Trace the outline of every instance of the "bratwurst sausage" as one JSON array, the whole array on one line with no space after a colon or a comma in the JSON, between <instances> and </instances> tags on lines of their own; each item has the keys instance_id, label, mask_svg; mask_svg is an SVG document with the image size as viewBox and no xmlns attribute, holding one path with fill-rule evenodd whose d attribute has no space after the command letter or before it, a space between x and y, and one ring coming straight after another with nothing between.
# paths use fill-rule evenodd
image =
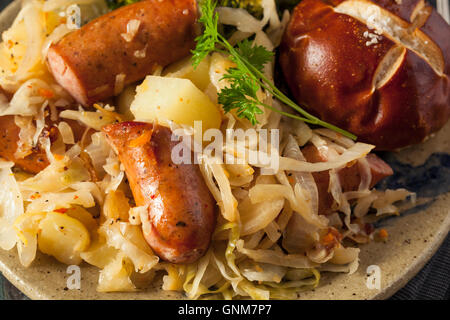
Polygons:
<instances>
[{"instance_id":1,"label":"bratwurst sausage","mask_svg":"<svg viewBox=\"0 0 450 320\"><path fill-rule=\"evenodd\" d=\"M194 47L197 30L196 22L198 14L196 0L145 0L113 11L92 21L78 30L69 34L56 44L50 47L47 57L49 67L55 78L78 102L86 106L98 101L102 101L122 91L125 85L135 82L154 72L159 67L163 67L188 55Z\"/></svg>"},{"instance_id":2,"label":"bratwurst sausage","mask_svg":"<svg viewBox=\"0 0 450 320\"><path fill-rule=\"evenodd\" d=\"M329 190L330 178L329 171L314 172L313 175L314 179L317 185L319 196L319 214L328 215L336 211L333 209L334 199ZM393 174L392 168L380 158L374 154L368 154L366 158L370 169L371 177L369 188L372 188L381 180ZM338 172L339 178L343 192L357 191L361 180L359 165L356 163L352 165L341 169ZM307 144L302 150L303 154L307 161L312 163L329 161L313 144Z\"/></svg>"},{"instance_id":3,"label":"bratwurst sausage","mask_svg":"<svg viewBox=\"0 0 450 320\"><path fill-rule=\"evenodd\" d=\"M38 146L32 150L32 152L24 158L20 159L15 155L18 148L20 129L15 123L14 116L2 116L0 119L0 157L13 162L19 167L26 171L33 173L37 173L45 168L49 164L44 150ZM47 133L51 141L55 136L55 130L48 130Z\"/></svg>"},{"instance_id":4,"label":"bratwurst sausage","mask_svg":"<svg viewBox=\"0 0 450 320\"><path fill-rule=\"evenodd\" d=\"M148 205L149 222L143 221L143 230L145 239L156 253L163 259L173 263L191 263L198 259L207 251L216 223L216 217L215 202L204 181L198 166L193 164L174 164L171 157L173 147L179 142L171 141L172 131L166 127L138 122L125 122L106 126L103 130L109 142L118 155L121 162L125 168L126 174L137 205L142 206Z\"/></svg>"},{"instance_id":5,"label":"bratwurst sausage","mask_svg":"<svg viewBox=\"0 0 450 320\"><path fill-rule=\"evenodd\" d=\"M14 116L9 115L0 117L0 157L15 163L15 165L25 171L32 173L38 173L49 165L45 150L43 148L39 143L34 147L33 147L28 155L22 158L18 157L16 153L19 146L20 136L20 127L15 124ZM46 123L47 125L43 130L40 136L48 136L52 144L58 137L58 129L55 122L53 122L47 119ZM80 141L86 127L76 121L68 119L63 120L68 123L72 130L76 142Z\"/></svg>"}]
</instances>

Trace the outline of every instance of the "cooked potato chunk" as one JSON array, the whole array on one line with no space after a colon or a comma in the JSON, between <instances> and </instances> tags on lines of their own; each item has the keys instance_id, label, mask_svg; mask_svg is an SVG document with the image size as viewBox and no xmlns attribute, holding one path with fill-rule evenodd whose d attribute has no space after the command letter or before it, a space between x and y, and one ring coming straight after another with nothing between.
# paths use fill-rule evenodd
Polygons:
<instances>
[{"instance_id":1,"label":"cooked potato chunk","mask_svg":"<svg viewBox=\"0 0 450 320\"><path fill-rule=\"evenodd\" d=\"M80 206L72 206L74 207L68 209L66 213L69 216L79 221L86 227L90 234L92 240L97 234L98 225L98 221L94 219L91 213L84 208Z\"/></svg>"},{"instance_id":2,"label":"cooked potato chunk","mask_svg":"<svg viewBox=\"0 0 450 320\"><path fill-rule=\"evenodd\" d=\"M117 103L118 111L125 119L130 121L134 119L134 115L131 113L130 108L132 103L135 98L136 92L136 85L130 85L125 88L118 98Z\"/></svg>"},{"instance_id":3,"label":"cooked potato chunk","mask_svg":"<svg viewBox=\"0 0 450 320\"><path fill-rule=\"evenodd\" d=\"M203 130L211 128L219 128L221 123L221 114L217 106L199 89L189 79L169 78L154 76L148 76L142 84L137 87L137 92L136 97L131 106L131 110L137 120L148 121L155 121L163 125L168 125L169 121L194 127L194 121L202 121Z\"/></svg>"},{"instance_id":4,"label":"cooked potato chunk","mask_svg":"<svg viewBox=\"0 0 450 320\"><path fill-rule=\"evenodd\" d=\"M90 244L90 236L88 231L84 225L79 221L63 213L52 212L47 214L45 218L39 223L38 245L41 252L54 256L59 261L66 264L79 264L81 261L80 253L87 249Z\"/></svg>"},{"instance_id":5,"label":"cooked potato chunk","mask_svg":"<svg viewBox=\"0 0 450 320\"><path fill-rule=\"evenodd\" d=\"M163 76L175 78L179 78L188 79L192 81L194 85L198 87L200 90L204 91L210 83L209 71L211 58L208 56L202 60L200 64L194 69L192 62L192 58L188 57L171 65L164 70Z\"/></svg>"}]
</instances>

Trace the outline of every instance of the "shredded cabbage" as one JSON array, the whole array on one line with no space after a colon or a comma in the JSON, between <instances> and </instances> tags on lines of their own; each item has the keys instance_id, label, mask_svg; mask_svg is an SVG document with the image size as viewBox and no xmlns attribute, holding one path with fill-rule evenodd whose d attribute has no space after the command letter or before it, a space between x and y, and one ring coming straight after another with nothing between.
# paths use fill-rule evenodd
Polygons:
<instances>
[{"instance_id":1,"label":"shredded cabbage","mask_svg":"<svg viewBox=\"0 0 450 320\"><path fill-rule=\"evenodd\" d=\"M244 248L244 244L243 240L239 240L236 245L238 251L244 254L253 260L257 262L261 262L281 266L296 268L311 268L319 266L310 260L302 254L284 254L280 252L273 250L253 250Z\"/></svg>"},{"instance_id":2,"label":"shredded cabbage","mask_svg":"<svg viewBox=\"0 0 450 320\"><path fill-rule=\"evenodd\" d=\"M103 113L99 111L85 111L80 107L80 111L70 110L65 110L61 112L59 116L63 118L74 120L78 120L86 126L94 129L100 131L103 126L113 123L117 119L112 115Z\"/></svg>"},{"instance_id":3,"label":"shredded cabbage","mask_svg":"<svg viewBox=\"0 0 450 320\"><path fill-rule=\"evenodd\" d=\"M136 272L144 273L150 270L158 263L159 259L152 251L144 239L141 230L138 226L134 226L126 222L115 223L111 224L108 220L105 224L100 227L100 232L106 239L108 245L121 251L129 258L133 265Z\"/></svg>"},{"instance_id":4,"label":"shredded cabbage","mask_svg":"<svg viewBox=\"0 0 450 320\"><path fill-rule=\"evenodd\" d=\"M14 221L24 212L23 198L20 192L19 187L11 170L13 163L7 162L0 159L0 183L2 186L0 189L0 247L4 250L10 250L15 246L18 239L13 228Z\"/></svg>"}]
</instances>

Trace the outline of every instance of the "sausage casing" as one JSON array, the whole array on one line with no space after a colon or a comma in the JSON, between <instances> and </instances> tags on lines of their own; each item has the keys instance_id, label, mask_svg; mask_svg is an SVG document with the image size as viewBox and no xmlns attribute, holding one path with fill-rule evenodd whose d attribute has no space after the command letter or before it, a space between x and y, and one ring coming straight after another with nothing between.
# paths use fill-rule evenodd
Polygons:
<instances>
[{"instance_id":1,"label":"sausage casing","mask_svg":"<svg viewBox=\"0 0 450 320\"><path fill-rule=\"evenodd\" d=\"M47 58L49 67L57 81L81 104L88 105L105 99L119 93L124 86L137 81L152 73L159 67L163 67L188 55L195 45L195 38L197 31L197 6L195 0L147 0L125 6L100 17L68 35L58 42L50 47ZM131 21L139 23L136 33L128 26Z\"/></svg>"},{"instance_id":2,"label":"sausage casing","mask_svg":"<svg viewBox=\"0 0 450 320\"><path fill-rule=\"evenodd\" d=\"M172 131L168 128L147 123L133 122L124 122L110 125L103 128L109 142L118 154L119 158L125 169L137 206L149 205L149 227L143 226L144 236L151 247L162 259L174 263L190 263L201 257L207 251L216 222L215 202L203 179L199 167L193 164L174 164L171 156L173 147L180 142L172 141Z\"/></svg>"},{"instance_id":3,"label":"sausage casing","mask_svg":"<svg viewBox=\"0 0 450 320\"><path fill-rule=\"evenodd\" d=\"M319 214L327 215L335 212L333 209L334 198L329 191L330 178L329 171L323 171L319 172L315 172L312 174L317 185L319 196ZM393 172L392 168L380 158L374 154L369 154L366 158L370 169L371 177L369 188L373 188L377 183L386 177L391 176ZM356 191L358 188L361 181L361 176L359 166L357 163L350 166L342 168L338 172L339 179L343 192ZM302 150L303 154L308 162L316 163L317 162L325 162L329 160L320 153L318 149L313 144L307 144Z\"/></svg>"},{"instance_id":4,"label":"sausage casing","mask_svg":"<svg viewBox=\"0 0 450 320\"><path fill-rule=\"evenodd\" d=\"M26 171L33 173L37 173L44 169L49 164L44 150L39 147L33 148L30 154L24 158L20 159L15 155L18 147L20 128L15 123L14 116L0 116L0 157L13 162L19 167ZM50 129L48 132L51 140L55 132Z\"/></svg>"},{"instance_id":5,"label":"sausage casing","mask_svg":"<svg viewBox=\"0 0 450 320\"><path fill-rule=\"evenodd\" d=\"M20 137L20 129L15 122L14 116L9 115L0 117L0 157L15 163L15 165L25 171L32 173L38 173L49 165L49 162L45 151L39 143L31 149L30 154L23 158L17 157L16 152L18 148ZM46 126L42 131L41 136L48 136L52 144L58 137L58 129L55 123L46 118ZM63 120L68 123L72 130L76 142L80 141L86 129L86 127L76 121L68 119Z\"/></svg>"}]
</instances>

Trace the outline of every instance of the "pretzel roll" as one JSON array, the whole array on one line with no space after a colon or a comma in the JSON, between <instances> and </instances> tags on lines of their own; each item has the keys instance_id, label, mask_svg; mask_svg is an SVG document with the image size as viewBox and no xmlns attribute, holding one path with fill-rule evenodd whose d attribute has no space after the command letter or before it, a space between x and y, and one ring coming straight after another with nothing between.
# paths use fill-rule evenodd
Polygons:
<instances>
[{"instance_id":1,"label":"pretzel roll","mask_svg":"<svg viewBox=\"0 0 450 320\"><path fill-rule=\"evenodd\" d=\"M303 0L294 10L280 49L280 63L289 88L297 101L323 120L332 123L357 135L359 140L376 145L378 150L393 150L421 142L444 125L450 116L450 27L436 11L422 0Z\"/></svg>"}]
</instances>

